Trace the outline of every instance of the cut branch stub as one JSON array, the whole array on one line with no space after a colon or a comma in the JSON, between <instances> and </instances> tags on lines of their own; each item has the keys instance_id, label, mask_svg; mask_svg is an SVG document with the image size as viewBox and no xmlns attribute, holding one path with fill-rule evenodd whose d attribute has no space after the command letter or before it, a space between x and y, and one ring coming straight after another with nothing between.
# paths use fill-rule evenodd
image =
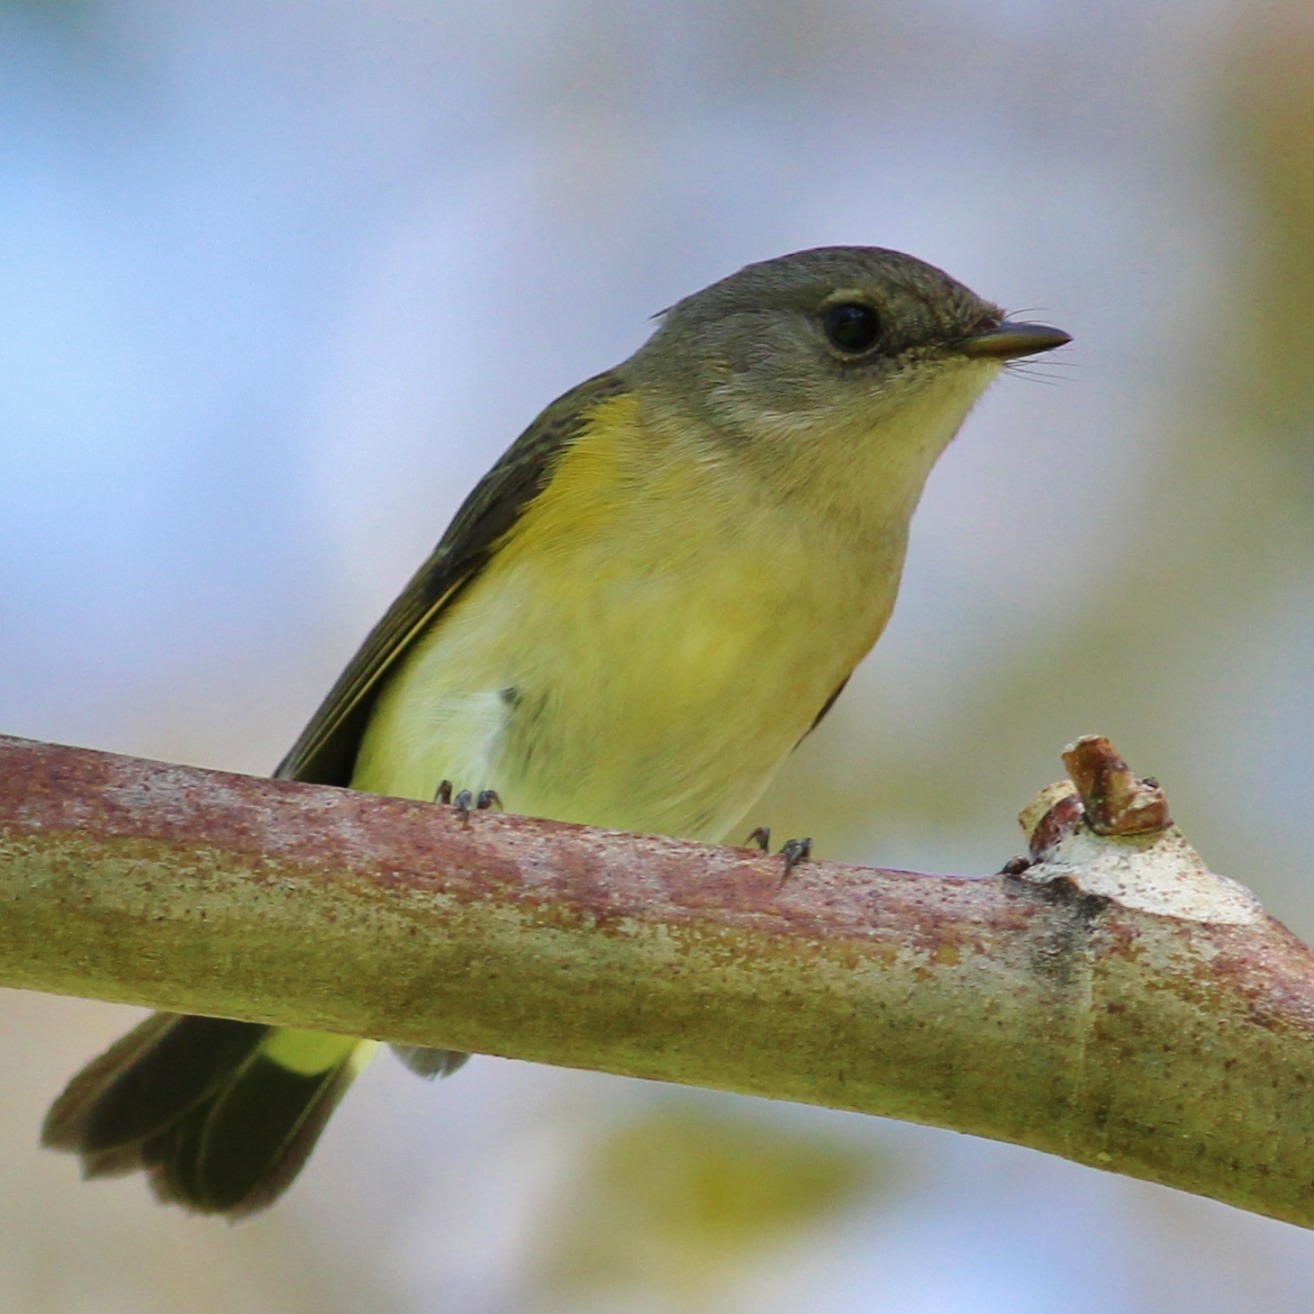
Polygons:
<instances>
[{"instance_id":1,"label":"cut branch stub","mask_svg":"<svg viewBox=\"0 0 1314 1314\"><path fill-rule=\"evenodd\" d=\"M1027 834L1033 864L1017 875L1032 884L1047 885L1060 882L1088 895L1112 899L1124 907L1195 921L1230 923L1254 922L1265 915L1256 897L1238 882L1211 872L1170 819L1167 800L1156 781L1137 778L1106 737L1087 734L1068 746L1061 755L1073 779L1046 787L1023 811L1018 820Z\"/></svg>"},{"instance_id":2,"label":"cut branch stub","mask_svg":"<svg viewBox=\"0 0 1314 1314\"><path fill-rule=\"evenodd\" d=\"M1087 823L1094 832L1104 835L1132 835L1162 831L1171 825L1167 801L1156 781L1135 776L1106 737L1087 734L1063 750L1062 759L1080 796Z\"/></svg>"}]
</instances>

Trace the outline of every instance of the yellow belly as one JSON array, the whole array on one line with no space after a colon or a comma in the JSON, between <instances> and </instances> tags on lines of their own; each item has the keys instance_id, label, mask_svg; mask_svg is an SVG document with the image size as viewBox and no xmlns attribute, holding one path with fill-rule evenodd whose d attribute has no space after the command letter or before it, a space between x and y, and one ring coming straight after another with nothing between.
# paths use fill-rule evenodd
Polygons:
<instances>
[{"instance_id":1,"label":"yellow belly","mask_svg":"<svg viewBox=\"0 0 1314 1314\"><path fill-rule=\"evenodd\" d=\"M903 555L903 518L873 543L842 542L821 517L764 494L741 470L670 447L654 458L652 443L616 442L625 425L598 427L565 459L552 482L478 576L417 641L381 692L362 742L352 786L407 797L432 798L444 778L460 789L497 789L508 811L616 828L717 839L746 812L825 703L880 634L893 602Z\"/></svg>"}]
</instances>

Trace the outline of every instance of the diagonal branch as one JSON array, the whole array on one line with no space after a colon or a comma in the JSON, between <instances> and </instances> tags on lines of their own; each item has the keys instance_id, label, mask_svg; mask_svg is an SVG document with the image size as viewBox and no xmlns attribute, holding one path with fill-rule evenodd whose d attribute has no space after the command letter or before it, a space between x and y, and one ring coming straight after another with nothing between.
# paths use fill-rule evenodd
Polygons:
<instances>
[{"instance_id":1,"label":"diagonal branch","mask_svg":"<svg viewBox=\"0 0 1314 1314\"><path fill-rule=\"evenodd\" d=\"M1314 1227L1314 956L1239 886L1207 872L1174 827L1156 790L1131 776L1103 741L1081 741L1068 756L1078 787L1051 787L1026 814L1035 860L992 877L965 878L806 863L780 884L781 860L750 852L480 813L465 826L452 808L0 738L0 984L544 1061L882 1114L1016 1142Z\"/></svg>"}]
</instances>

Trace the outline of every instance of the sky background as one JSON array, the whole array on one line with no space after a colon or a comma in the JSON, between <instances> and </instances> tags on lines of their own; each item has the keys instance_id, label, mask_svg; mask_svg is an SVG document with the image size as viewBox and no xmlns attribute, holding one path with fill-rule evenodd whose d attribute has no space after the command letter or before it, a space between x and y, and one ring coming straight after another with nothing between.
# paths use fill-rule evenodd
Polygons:
<instances>
[{"instance_id":1,"label":"sky background","mask_svg":"<svg viewBox=\"0 0 1314 1314\"><path fill-rule=\"evenodd\" d=\"M882 645L754 813L780 834L814 834L819 856L935 871L990 872L1021 846L1013 819L1079 733L1106 732L1138 771L1161 778L1186 833L1214 868L1240 878L1306 940L1314 940L1310 739L1314 729L1314 20L1307 5L1269 0L930 0L760 0L231 3L0 3L0 731L237 771L268 772L478 477L547 401L636 348L658 309L749 261L828 242L895 246L940 265L984 296L1066 328L1075 342L1044 368L999 382L937 468L918 514L900 604ZM80 1186L73 1161L35 1150L43 1110L72 1070L134 1020L131 1009L0 992L0 1307L34 1313L512 1311L1249 1314L1308 1310L1314 1298L1314 1236L1215 1204L944 1131L482 1058L435 1088L382 1060L353 1089L302 1179L277 1209L235 1229L156 1208L140 1180Z\"/></svg>"}]
</instances>

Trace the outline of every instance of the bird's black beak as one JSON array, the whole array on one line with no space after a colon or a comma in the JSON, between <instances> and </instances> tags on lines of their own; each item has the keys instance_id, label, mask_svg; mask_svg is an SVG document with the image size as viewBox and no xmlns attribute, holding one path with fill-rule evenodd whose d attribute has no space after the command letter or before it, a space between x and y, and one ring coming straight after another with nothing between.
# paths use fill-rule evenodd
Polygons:
<instances>
[{"instance_id":1,"label":"bird's black beak","mask_svg":"<svg viewBox=\"0 0 1314 1314\"><path fill-rule=\"evenodd\" d=\"M961 354L975 358L1009 360L1027 356L1057 348L1071 341L1071 336L1062 330L1044 325L1004 320L973 333L957 342L956 348Z\"/></svg>"}]
</instances>

